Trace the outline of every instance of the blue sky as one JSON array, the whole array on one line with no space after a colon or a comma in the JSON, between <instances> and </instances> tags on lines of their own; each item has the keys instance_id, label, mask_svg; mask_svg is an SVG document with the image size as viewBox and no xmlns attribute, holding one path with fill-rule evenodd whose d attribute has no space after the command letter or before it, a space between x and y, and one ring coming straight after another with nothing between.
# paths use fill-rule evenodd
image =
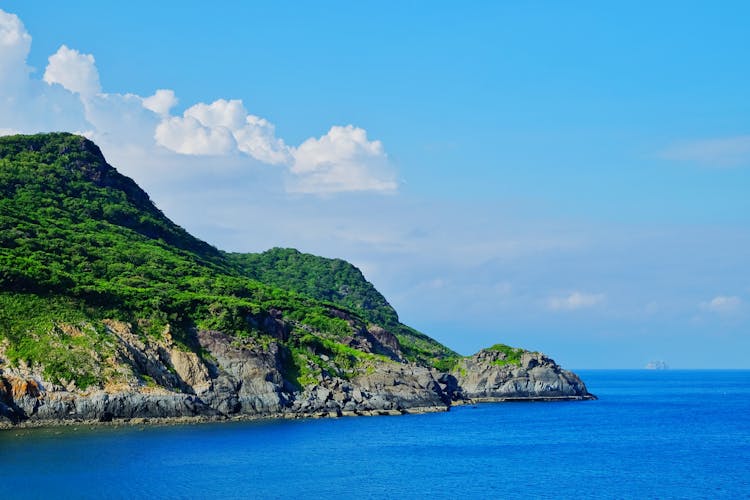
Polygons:
<instances>
[{"instance_id":1,"label":"blue sky","mask_svg":"<svg viewBox=\"0 0 750 500\"><path fill-rule=\"evenodd\" d=\"M504 342L544 351L571 368L640 367L654 358L682 368L750 367L750 218L750 33L747 29L750 7L746 2L675 2L606 4L599 2L479 2L461 6L447 2L248 2L209 6L202 2L161 3L41 2L0 1L0 98L0 133L64 129L85 133L100 144L111 163L147 189L157 204L175 221L223 249L252 252L279 245L346 259L358 265L399 311L403 320L466 354L493 343Z\"/></svg>"}]
</instances>

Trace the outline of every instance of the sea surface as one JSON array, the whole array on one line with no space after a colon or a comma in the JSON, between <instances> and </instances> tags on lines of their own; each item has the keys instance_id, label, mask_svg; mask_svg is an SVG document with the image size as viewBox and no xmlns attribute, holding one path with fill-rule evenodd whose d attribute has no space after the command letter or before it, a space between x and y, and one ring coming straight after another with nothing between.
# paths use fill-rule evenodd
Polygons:
<instances>
[{"instance_id":1,"label":"sea surface","mask_svg":"<svg viewBox=\"0 0 750 500\"><path fill-rule=\"evenodd\" d=\"M458 407L444 413L390 417L361 417L336 419L107 428L63 428L0 432L0 498L521 498L750 498L750 371L579 371L598 401L587 402L482 404L475 407Z\"/></svg>"}]
</instances>

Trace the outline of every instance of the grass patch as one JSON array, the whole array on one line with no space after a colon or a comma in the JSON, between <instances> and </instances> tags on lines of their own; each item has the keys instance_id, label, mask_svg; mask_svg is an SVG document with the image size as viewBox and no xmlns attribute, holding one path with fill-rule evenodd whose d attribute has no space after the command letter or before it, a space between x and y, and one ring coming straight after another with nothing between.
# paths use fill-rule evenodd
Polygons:
<instances>
[{"instance_id":1,"label":"grass patch","mask_svg":"<svg viewBox=\"0 0 750 500\"><path fill-rule=\"evenodd\" d=\"M6 357L10 366L17 366L22 362L30 366L41 365L44 378L53 383L68 383L72 381L81 389L103 382L100 363L103 354L111 353L113 345L94 310L84 307L76 301L62 297L42 297L30 294L0 292L0 337L7 342Z\"/></svg>"},{"instance_id":2,"label":"grass patch","mask_svg":"<svg viewBox=\"0 0 750 500\"><path fill-rule=\"evenodd\" d=\"M493 361L492 364L497 366L514 365L521 366L521 357L525 350L518 348L514 348L504 344L496 344L486 349L488 351L499 352L504 354L504 358Z\"/></svg>"}]
</instances>

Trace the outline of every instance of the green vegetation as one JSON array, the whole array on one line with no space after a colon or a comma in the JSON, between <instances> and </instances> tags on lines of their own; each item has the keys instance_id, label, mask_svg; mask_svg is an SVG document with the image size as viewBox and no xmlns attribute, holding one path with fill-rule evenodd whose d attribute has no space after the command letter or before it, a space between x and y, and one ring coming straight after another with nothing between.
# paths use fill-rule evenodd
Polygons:
<instances>
[{"instance_id":1,"label":"green vegetation","mask_svg":"<svg viewBox=\"0 0 750 500\"><path fill-rule=\"evenodd\" d=\"M320 378L334 376L347 380L356 374L365 370L375 362L390 362L388 358L375 354L363 352L320 335L297 332L292 341L287 344L288 353L291 357L292 362L287 369L287 380L294 381L297 389L316 383Z\"/></svg>"},{"instance_id":2,"label":"green vegetation","mask_svg":"<svg viewBox=\"0 0 750 500\"><path fill-rule=\"evenodd\" d=\"M495 360L492 364L499 366L503 366L509 364L521 366L521 357L525 350L520 348L515 348L502 344L496 344L486 349L489 351L501 352L505 355L504 359Z\"/></svg>"},{"instance_id":3,"label":"green vegetation","mask_svg":"<svg viewBox=\"0 0 750 500\"><path fill-rule=\"evenodd\" d=\"M271 341L265 325L270 316L281 316L294 332L283 344L294 381L302 385L325 370L343 377L375 358L345 345L345 339L368 323L378 324L396 334L408 359L435 366L449 366L459 356L432 339L400 323L396 312L355 267L341 260L321 258L291 250L275 249L259 254L227 254L195 238L166 218L132 180L123 176L106 163L96 144L72 134L0 137L0 345L4 345L8 363L41 364L50 380L75 383L80 387L102 383L108 376L101 363L112 353L112 341L100 321L105 318L133 323L139 334L158 338L169 323L176 343L201 353L190 333L192 327L223 331L240 339L253 338L261 342Z\"/></svg>"},{"instance_id":4,"label":"green vegetation","mask_svg":"<svg viewBox=\"0 0 750 500\"><path fill-rule=\"evenodd\" d=\"M140 376L144 384L148 387L155 387L158 385L155 381L151 376L145 374L141 374Z\"/></svg>"},{"instance_id":5,"label":"green vegetation","mask_svg":"<svg viewBox=\"0 0 750 500\"><path fill-rule=\"evenodd\" d=\"M390 325L398 322L397 313L371 283L366 280L359 269L347 262L339 259L329 259L302 253L294 249L274 248L259 254L226 254L229 260L238 265L246 276L264 283L328 302L334 303L347 309L358 311L370 322L382 325Z\"/></svg>"},{"instance_id":6,"label":"green vegetation","mask_svg":"<svg viewBox=\"0 0 750 500\"><path fill-rule=\"evenodd\" d=\"M100 364L103 355L111 354L114 348L102 329L95 329L92 311L84 305L66 297L39 297L32 295L0 292L0 338L4 337L9 342L4 357L12 365L23 363L27 365L41 364L46 378L54 383L68 383L72 381L80 388L103 382L104 373Z\"/></svg>"},{"instance_id":7,"label":"green vegetation","mask_svg":"<svg viewBox=\"0 0 750 500\"><path fill-rule=\"evenodd\" d=\"M436 367L452 366L459 359L459 355L427 336L399 322L397 313L382 295L365 279L360 270L348 262L338 259L330 259L302 253L294 249L275 248L259 254L226 254L228 259L239 266L245 275L251 278L276 287L320 300L357 313L368 322L382 326L396 335L407 358Z\"/></svg>"}]
</instances>

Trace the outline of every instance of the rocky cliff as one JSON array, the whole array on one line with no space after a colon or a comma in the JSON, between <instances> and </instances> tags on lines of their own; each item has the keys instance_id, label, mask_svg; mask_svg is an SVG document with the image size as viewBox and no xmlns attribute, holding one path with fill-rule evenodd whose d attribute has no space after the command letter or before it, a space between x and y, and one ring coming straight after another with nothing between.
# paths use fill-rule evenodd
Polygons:
<instances>
[{"instance_id":1,"label":"rocky cliff","mask_svg":"<svg viewBox=\"0 0 750 500\"><path fill-rule=\"evenodd\" d=\"M400 359L398 346L389 346L393 359L384 356L370 359L348 376L320 371L318 377L303 387L296 386L285 371L284 348L276 342L261 346L253 340L238 341L219 331L194 331L202 356L176 345L168 332L159 340L145 340L133 333L131 325L114 321L104 321L114 341L114 355L105 361L110 376L106 385L81 389L71 382L61 384L46 381L41 366L8 367L0 347L0 428L18 425L47 425L89 421L106 422L198 418L209 419L386 415L447 410L454 404L506 401L541 401L594 399L578 376L561 368L543 354L519 350L519 363L508 362L504 353L488 349L460 360L451 372L442 372Z\"/></svg>"},{"instance_id":2,"label":"rocky cliff","mask_svg":"<svg viewBox=\"0 0 750 500\"><path fill-rule=\"evenodd\" d=\"M514 359L503 351L489 349L481 351L473 356L461 359L452 374L457 380L456 396L478 402L487 402L533 400L539 401L595 399L587 390L582 380L574 373L563 369L551 359L543 354L514 349L517 354Z\"/></svg>"}]
</instances>

